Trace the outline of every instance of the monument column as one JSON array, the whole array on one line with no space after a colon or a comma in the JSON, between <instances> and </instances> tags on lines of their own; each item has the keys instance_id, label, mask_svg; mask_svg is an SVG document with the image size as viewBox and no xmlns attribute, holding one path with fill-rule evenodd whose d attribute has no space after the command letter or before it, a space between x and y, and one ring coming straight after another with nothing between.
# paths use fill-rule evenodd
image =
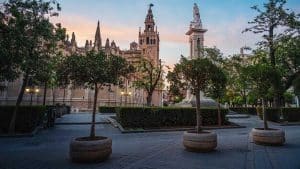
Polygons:
<instances>
[{"instance_id":1,"label":"monument column","mask_svg":"<svg viewBox=\"0 0 300 169\"><path fill-rule=\"evenodd\" d=\"M204 33L208 30L202 28L202 23L200 17L199 9L196 3L195 2L193 9L193 21L191 21L189 29L186 34L187 35L189 36L190 50L190 59L195 59L195 58L203 56L202 51L202 50L204 46Z\"/></svg>"},{"instance_id":2,"label":"monument column","mask_svg":"<svg viewBox=\"0 0 300 169\"><path fill-rule=\"evenodd\" d=\"M189 36L190 50L190 54L189 59L194 59L198 57L202 57L203 55L204 41L204 33L208 30L202 28L202 22L201 22L199 9L196 3L194 3L193 12L193 21L191 21L189 29L186 34L187 35ZM186 95L185 101L190 103L193 98L193 96L190 89L188 89ZM201 95L203 95L202 92Z\"/></svg>"}]
</instances>

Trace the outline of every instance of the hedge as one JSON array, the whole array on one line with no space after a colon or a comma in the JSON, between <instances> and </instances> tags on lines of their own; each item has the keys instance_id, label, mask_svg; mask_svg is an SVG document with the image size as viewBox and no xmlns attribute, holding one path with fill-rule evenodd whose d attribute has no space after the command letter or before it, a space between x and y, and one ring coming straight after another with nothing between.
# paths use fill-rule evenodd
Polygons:
<instances>
[{"instance_id":1,"label":"hedge","mask_svg":"<svg viewBox=\"0 0 300 169\"><path fill-rule=\"evenodd\" d=\"M291 122L295 122L300 121L300 108L284 108L283 111L283 119L286 121Z\"/></svg>"},{"instance_id":2,"label":"hedge","mask_svg":"<svg viewBox=\"0 0 300 169\"><path fill-rule=\"evenodd\" d=\"M114 106L100 106L98 109L100 113L116 113L116 107Z\"/></svg>"},{"instance_id":3,"label":"hedge","mask_svg":"<svg viewBox=\"0 0 300 169\"><path fill-rule=\"evenodd\" d=\"M17 113L16 119L16 123L15 132L20 133L25 133L32 132L36 127L42 123L42 119L43 119L46 108L45 106L20 106ZM0 133L7 133L9 128L9 123L10 123L15 106L0 106Z\"/></svg>"},{"instance_id":4,"label":"hedge","mask_svg":"<svg viewBox=\"0 0 300 169\"><path fill-rule=\"evenodd\" d=\"M269 121L278 122L285 121L292 122L296 122L300 121L300 108L266 108L265 110L267 114L267 120ZM260 119L263 119L262 114L259 114ZM282 120L280 119L281 115L281 111L282 113Z\"/></svg>"},{"instance_id":5,"label":"hedge","mask_svg":"<svg viewBox=\"0 0 300 169\"><path fill-rule=\"evenodd\" d=\"M196 108L167 108L133 107L121 107L116 109L117 111L117 120L123 127L128 128L155 128L173 126L196 126ZM217 109L210 109L201 109L203 117L203 125L217 125L217 113ZM221 109L221 117L223 125L228 124L228 122L225 116L229 111L226 109Z\"/></svg>"},{"instance_id":6,"label":"hedge","mask_svg":"<svg viewBox=\"0 0 300 169\"><path fill-rule=\"evenodd\" d=\"M257 115L256 110L256 108L252 107L235 107L233 108L228 108L231 110L238 113L243 114Z\"/></svg>"}]
</instances>

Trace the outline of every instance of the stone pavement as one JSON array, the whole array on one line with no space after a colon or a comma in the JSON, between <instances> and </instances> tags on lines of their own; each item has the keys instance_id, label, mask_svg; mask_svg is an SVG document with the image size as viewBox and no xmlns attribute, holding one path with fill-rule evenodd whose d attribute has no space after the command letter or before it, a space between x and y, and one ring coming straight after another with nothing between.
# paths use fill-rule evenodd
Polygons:
<instances>
[{"instance_id":1,"label":"stone pavement","mask_svg":"<svg viewBox=\"0 0 300 169\"><path fill-rule=\"evenodd\" d=\"M286 137L287 143L281 147L273 147L259 146L251 143L251 139L248 134L253 126L261 126L262 122L252 115L250 118L236 119L232 119L232 121L247 126L247 128L229 129L221 129L215 130L218 134L218 146L215 152L207 153L193 153L185 151L181 142L183 132L168 132L146 133L121 134L119 130L108 124L97 124L96 130L98 135L109 136L113 141L113 152L110 159L105 162L97 164L75 164L70 162L68 155L69 143L72 138L82 136L88 136L90 125L57 125L53 129L43 130L34 137L22 138L0 138L0 169L94 169L98 168L103 169L255 169L300 169L300 126L277 126L271 125L271 127L282 128L286 131ZM82 118L89 118L90 114L86 114L81 116L72 116L72 120L82 121ZM62 121L66 117L62 117Z\"/></svg>"},{"instance_id":2,"label":"stone pavement","mask_svg":"<svg viewBox=\"0 0 300 169\"><path fill-rule=\"evenodd\" d=\"M55 121L56 124L74 124L87 123L91 123L92 118L92 114L90 113L84 112L86 113L77 113L67 114L62 117L63 118L57 118ZM108 122L105 115L96 114L95 121L97 123L103 123Z\"/></svg>"}]
</instances>

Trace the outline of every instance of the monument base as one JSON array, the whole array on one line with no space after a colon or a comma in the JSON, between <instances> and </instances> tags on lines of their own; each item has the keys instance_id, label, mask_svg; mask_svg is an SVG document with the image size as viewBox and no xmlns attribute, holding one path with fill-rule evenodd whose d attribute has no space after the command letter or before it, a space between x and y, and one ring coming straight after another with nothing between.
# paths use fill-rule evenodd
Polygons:
<instances>
[{"instance_id":1,"label":"monument base","mask_svg":"<svg viewBox=\"0 0 300 169\"><path fill-rule=\"evenodd\" d=\"M190 98L186 98L179 103L178 103L173 106L180 107L196 107L196 98L193 94ZM217 102L210 98L208 98L203 96L201 97L200 98L200 106L203 107L210 107L217 108L218 104Z\"/></svg>"}]
</instances>

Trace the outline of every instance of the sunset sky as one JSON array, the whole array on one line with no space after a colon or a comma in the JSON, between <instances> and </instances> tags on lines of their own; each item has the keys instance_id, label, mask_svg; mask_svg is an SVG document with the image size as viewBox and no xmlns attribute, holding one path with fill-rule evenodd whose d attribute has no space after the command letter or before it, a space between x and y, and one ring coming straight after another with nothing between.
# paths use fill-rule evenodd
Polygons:
<instances>
[{"instance_id":1,"label":"sunset sky","mask_svg":"<svg viewBox=\"0 0 300 169\"><path fill-rule=\"evenodd\" d=\"M181 54L188 57L188 37L184 34L188 31L189 24L193 17L192 15L193 3L197 3L199 7L201 18L203 25L208 31L205 35L205 46L211 47L215 46L219 48L225 56L235 54L239 52L240 47L247 45L253 48L259 37L250 33L242 34L241 31L247 27L247 22L251 20L257 13L249 7L257 4L261 6L264 0L171 0L83 0L59 0L62 10L59 17L52 22L61 22L64 27L66 27L69 34L75 32L77 41L79 46L83 46L86 40L94 40L94 37L97 21L100 20L100 26L101 30L102 42L104 45L106 39L115 40L116 44L122 49L128 49L131 41L137 41L139 27L144 27L144 20L150 3L154 4L153 10L154 18L160 34L160 56L163 61L169 65L176 63L179 59ZM300 0L288 0L287 7L300 14Z\"/></svg>"}]
</instances>

